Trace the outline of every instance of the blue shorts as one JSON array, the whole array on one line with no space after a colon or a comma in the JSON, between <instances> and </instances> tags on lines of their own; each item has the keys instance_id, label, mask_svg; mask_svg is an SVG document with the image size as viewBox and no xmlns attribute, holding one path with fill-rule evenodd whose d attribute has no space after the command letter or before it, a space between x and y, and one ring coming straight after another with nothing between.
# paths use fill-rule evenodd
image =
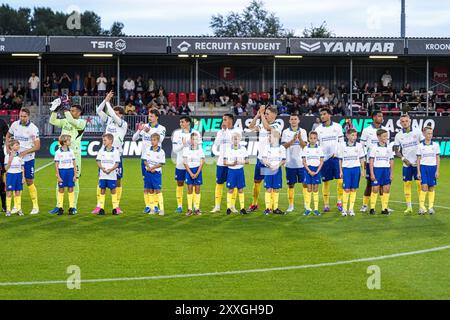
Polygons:
<instances>
[{"instance_id":1,"label":"blue shorts","mask_svg":"<svg viewBox=\"0 0 450 320\"><path fill-rule=\"evenodd\" d=\"M339 159L336 157L334 157L324 161L323 165L321 169L321 173L322 179L324 182L329 181L335 179L340 179Z\"/></svg>"},{"instance_id":2,"label":"blue shorts","mask_svg":"<svg viewBox=\"0 0 450 320\"><path fill-rule=\"evenodd\" d=\"M34 175L35 171L34 169L35 165L35 160L33 159L25 162L24 161L24 165L25 177L27 179L34 179Z\"/></svg>"},{"instance_id":3,"label":"blue shorts","mask_svg":"<svg viewBox=\"0 0 450 320\"><path fill-rule=\"evenodd\" d=\"M309 185L321 184L321 171L316 175L315 176L311 176L305 168L304 180L303 183ZM310 170L314 172L317 171L318 167L310 166L308 166Z\"/></svg>"},{"instance_id":4,"label":"blue shorts","mask_svg":"<svg viewBox=\"0 0 450 320\"><path fill-rule=\"evenodd\" d=\"M257 160L254 171L254 179L255 181L259 181L264 180L263 168L265 168L265 167L261 161L259 160L261 159L257 159Z\"/></svg>"},{"instance_id":5,"label":"blue shorts","mask_svg":"<svg viewBox=\"0 0 450 320\"><path fill-rule=\"evenodd\" d=\"M297 183L303 183L304 180L305 170L304 168L286 168L288 167L285 168L286 172L286 176L287 184L289 185L293 185Z\"/></svg>"},{"instance_id":6,"label":"blue shorts","mask_svg":"<svg viewBox=\"0 0 450 320\"><path fill-rule=\"evenodd\" d=\"M437 166L432 166L422 165L420 166L421 180L421 184L423 185L427 185L431 187L435 186L437 184L436 175Z\"/></svg>"},{"instance_id":7,"label":"blue shorts","mask_svg":"<svg viewBox=\"0 0 450 320\"><path fill-rule=\"evenodd\" d=\"M371 184L373 186L382 186L389 185L391 184L390 175L390 168L374 168L375 181L372 181Z\"/></svg>"},{"instance_id":8,"label":"blue shorts","mask_svg":"<svg viewBox=\"0 0 450 320\"><path fill-rule=\"evenodd\" d=\"M410 167L403 167L403 181L412 181L413 177L416 181L418 180L417 175L417 167L413 166L408 166Z\"/></svg>"},{"instance_id":9,"label":"blue shorts","mask_svg":"<svg viewBox=\"0 0 450 320\"><path fill-rule=\"evenodd\" d=\"M216 170L216 183L218 184L222 184L226 182L227 182L228 167L226 166L221 166L217 165Z\"/></svg>"},{"instance_id":10,"label":"blue shorts","mask_svg":"<svg viewBox=\"0 0 450 320\"><path fill-rule=\"evenodd\" d=\"M361 174L361 170L360 167L355 167L353 168L343 168L343 189L345 190L354 189L358 189L359 187L360 178Z\"/></svg>"},{"instance_id":11,"label":"blue shorts","mask_svg":"<svg viewBox=\"0 0 450 320\"><path fill-rule=\"evenodd\" d=\"M264 177L264 187L267 189L281 189L282 187L282 169L280 168L273 174L266 174Z\"/></svg>"},{"instance_id":12,"label":"blue shorts","mask_svg":"<svg viewBox=\"0 0 450 320\"><path fill-rule=\"evenodd\" d=\"M146 171L144 178L144 188L146 189L161 190L162 186L162 174L161 172L157 172L151 173L153 172Z\"/></svg>"},{"instance_id":13,"label":"blue shorts","mask_svg":"<svg viewBox=\"0 0 450 320\"><path fill-rule=\"evenodd\" d=\"M227 188L232 189L236 188L241 189L245 188L246 184L245 183L245 177L244 170L245 169L242 168L238 169L230 169L228 170L227 181Z\"/></svg>"},{"instance_id":14,"label":"blue shorts","mask_svg":"<svg viewBox=\"0 0 450 320\"><path fill-rule=\"evenodd\" d=\"M59 174L61 178L63 181L57 184L59 188L63 188L67 187L70 188L74 187L75 183L73 180L74 176L74 169L59 169Z\"/></svg>"},{"instance_id":15,"label":"blue shorts","mask_svg":"<svg viewBox=\"0 0 450 320\"><path fill-rule=\"evenodd\" d=\"M23 177L22 178L22 173L7 173L6 176L6 190L9 191L22 191L23 189L23 185L22 181Z\"/></svg>"},{"instance_id":16,"label":"blue shorts","mask_svg":"<svg viewBox=\"0 0 450 320\"><path fill-rule=\"evenodd\" d=\"M113 180L101 179L99 181L99 188L102 189L107 189L107 188L111 190L116 188L117 186L117 180Z\"/></svg>"},{"instance_id":17,"label":"blue shorts","mask_svg":"<svg viewBox=\"0 0 450 320\"><path fill-rule=\"evenodd\" d=\"M121 155L120 160L120 162L118 168L116 170L117 174L117 178L118 180L123 178L123 163L122 165L123 159Z\"/></svg>"},{"instance_id":18,"label":"blue shorts","mask_svg":"<svg viewBox=\"0 0 450 320\"><path fill-rule=\"evenodd\" d=\"M175 174L175 180L178 181L185 181L186 179L187 171L184 169L177 169L176 167Z\"/></svg>"},{"instance_id":19,"label":"blue shorts","mask_svg":"<svg viewBox=\"0 0 450 320\"><path fill-rule=\"evenodd\" d=\"M192 177L188 174L190 173L186 173L186 181L185 179L186 184L191 185L202 185L202 172L200 172L200 173L196 179L192 179ZM190 169L194 174L198 172L199 167L194 167L196 168L190 168Z\"/></svg>"}]
</instances>

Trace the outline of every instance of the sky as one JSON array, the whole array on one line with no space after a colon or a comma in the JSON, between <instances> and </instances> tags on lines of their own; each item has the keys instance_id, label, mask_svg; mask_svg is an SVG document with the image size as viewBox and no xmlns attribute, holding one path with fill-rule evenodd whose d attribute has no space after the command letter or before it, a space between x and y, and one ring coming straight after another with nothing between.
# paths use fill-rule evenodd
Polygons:
<instances>
[{"instance_id":1,"label":"sky","mask_svg":"<svg viewBox=\"0 0 450 320\"><path fill-rule=\"evenodd\" d=\"M213 35L209 23L212 15L221 14L225 15L231 11L240 12L247 6L250 0L221 0L217 1L197 0L99 0L95 1L89 0L72 1L62 0L57 1L53 0L12 0L7 3L14 8L23 7L49 7L55 10L67 12L76 9L82 12L88 10L96 12L102 19L102 27L108 29L114 21L121 21L125 24L124 32L129 35ZM325 20L328 27L336 36L355 36L396 37L400 36L400 0L357 1L353 0L264 0L265 8L277 15L284 27L295 31L296 36L301 36L303 29L312 25L318 26ZM434 0L427 1L419 0L406 0L406 37L450 37L450 1Z\"/></svg>"}]
</instances>

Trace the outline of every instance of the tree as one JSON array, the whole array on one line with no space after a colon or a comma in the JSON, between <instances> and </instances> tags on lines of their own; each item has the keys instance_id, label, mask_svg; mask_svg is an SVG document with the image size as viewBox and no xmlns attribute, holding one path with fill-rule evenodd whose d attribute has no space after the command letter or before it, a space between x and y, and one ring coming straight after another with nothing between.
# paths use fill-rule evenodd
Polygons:
<instances>
[{"instance_id":1,"label":"tree","mask_svg":"<svg viewBox=\"0 0 450 320\"><path fill-rule=\"evenodd\" d=\"M311 24L310 28L305 28L303 31L303 37L312 38L325 38L334 37L334 33L332 33L332 31L327 28L326 21L323 21L321 25L319 27L315 27Z\"/></svg>"},{"instance_id":2,"label":"tree","mask_svg":"<svg viewBox=\"0 0 450 320\"><path fill-rule=\"evenodd\" d=\"M73 12L70 14L58 11L54 11L50 8L40 7L35 7L32 14L30 8L20 8L16 10L5 4L0 7L0 34L7 35L44 35L89 36L98 36L102 35L111 36L124 36L122 31L124 27L123 23L119 22L114 22L110 29L105 30L101 28L101 18L95 12L87 11L81 13ZM69 21L76 21L73 28L69 28Z\"/></svg>"},{"instance_id":3,"label":"tree","mask_svg":"<svg viewBox=\"0 0 450 320\"><path fill-rule=\"evenodd\" d=\"M284 28L279 19L273 12L268 12L264 7L263 1L253 0L251 2L244 10L241 14L235 12L231 12L224 16L220 14L211 16L210 26L213 30L215 36L222 37L287 37L295 35L293 31Z\"/></svg>"}]
</instances>

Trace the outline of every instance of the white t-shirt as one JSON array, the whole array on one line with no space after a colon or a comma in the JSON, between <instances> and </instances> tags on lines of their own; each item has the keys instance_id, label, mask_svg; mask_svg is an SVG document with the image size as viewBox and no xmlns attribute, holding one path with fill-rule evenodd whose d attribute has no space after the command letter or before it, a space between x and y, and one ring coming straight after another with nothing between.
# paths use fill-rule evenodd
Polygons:
<instances>
[{"instance_id":1,"label":"white t-shirt","mask_svg":"<svg viewBox=\"0 0 450 320\"><path fill-rule=\"evenodd\" d=\"M322 148L317 144L314 146L312 146L309 144L303 148L302 157L302 158L306 160L306 163L309 168L309 166L318 167L320 164L320 160L324 158L324 154Z\"/></svg>"},{"instance_id":2,"label":"white t-shirt","mask_svg":"<svg viewBox=\"0 0 450 320\"><path fill-rule=\"evenodd\" d=\"M281 145L274 147L273 146L269 144L270 145L266 145L263 151L262 155L262 159L267 161L271 166L279 166L283 160L286 160L286 149Z\"/></svg>"},{"instance_id":3,"label":"white t-shirt","mask_svg":"<svg viewBox=\"0 0 450 320\"><path fill-rule=\"evenodd\" d=\"M67 151L65 151L60 148L55 152L54 161L58 163L59 170L60 169L73 169L74 167L73 163L75 159L75 156L73 152L69 147Z\"/></svg>"},{"instance_id":4,"label":"white t-shirt","mask_svg":"<svg viewBox=\"0 0 450 320\"><path fill-rule=\"evenodd\" d=\"M214 145L219 148L219 156L217 160L217 165L220 166L224 166L223 161L228 149L230 149L232 145L232 136L236 133L240 135L242 138L242 130L238 128L233 128L229 129L222 129L218 131L216 137L214 141Z\"/></svg>"},{"instance_id":5,"label":"white t-shirt","mask_svg":"<svg viewBox=\"0 0 450 320\"><path fill-rule=\"evenodd\" d=\"M29 149L33 148L35 140L39 140L39 130L36 125L30 122L25 126L20 123L20 120L16 120L11 126L9 130L10 135L12 135L14 139L18 140L20 142L20 146L19 153ZM35 153L30 153L32 154L27 154L24 158L25 162L35 159Z\"/></svg>"},{"instance_id":6,"label":"white t-shirt","mask_svg":"<svg viewBox=\"0 0 450 320\"><path fill-rule=\"evenodd\" d=\"M402 131L398 132L395 137L394 142L394 146L401 147L403 156L415 167L417 163L417 150L420 142L425 139L421 131L417 129L414 129L408 132L402 129ZM406 167L406 166L403 162L403 166Z\"/></svg>"},{"instance_id":7,"label":"white t-shirt","mask_svg":"<svg viewBox=\"0 0 450 320\"><path fill-rule=\"evenodd\" d=\"M365 153L363 148L361 144L357 142L355 144L351 145L347 143L343 144L340 145L338 151L338 156L341 161L342 159L342 167L345 168L351 168L360 167L361 163L361 159L365 159Z\"/></svg>"},{"instance_id":8,"label":"white t-shirt","mask_svg":"<svg viewBox=\"0 0 450 320\"><path fill-rule=\"evenodd\" d=\"M96 81L97 85L97 90L101 91L105 91L106 90L106 86L107 80L105 77L98 77Z\"/></svg>"},{"instance_id":9,"label":"white t-shirt","mask_svg":"<svg viewBox=\"0 0 450 320\"><path fill-rule=\"evenodd\" d=\"M179 130L174 131L172 138L172 150L176 155L176 169L182 170L185 169L183 159L183 152L184 148L189 148L191 144L190 145L191 134L196 133L198 137L198 143L200 147L202 144L202 139L201 135L197 130L191 129L187 132L186 132L181 129L177 129ZM183 139L185 139L185 144L183 144Z\"/></svg>"},{"instance_id":10,"label":"white t-shirt","mask_svg":"<svg viewBox=\"0 0 450 320\"><path fill-rule=\"evenodd\" d=\"M18 173L22 173L22 169L24 165L24 160L20 157L17 155L20 153L17 153L15 157L14 155L10 168L7 171L7 173L15 174ZM6 154L5 159L5 168L8 163L9 161L9 154Z\"/></svg>"},{"instance_id":11,"label":"white t-shirt","mask_svg":"<svg viewBox=\"0 0 450 320\"><path fill-rule=\"evenodd\" d=\"M385 87L387 87L390 82L391 84L392 80L392 76L389 74L383 74L382 79L381 77L382 85Z\"/></svg>"},{"instance_id":12,"label":"white t-shirt","mask_svg":"<svg viewBox=\"0 0 450 320\"><path fill-rule=\"evenodd\" d=\"M303 168L302 153L302 148L299 139L296 139L290 147L286 149L286 161L285 168ZM306 130L302 128L298 128L297 131L293 131L291 127L283 130L281 141L282 144L290 142L297 134L299 130L301 137L304 142L307 142L307 134Z\"/></svg>"},{"instance_id":13,"label":"white t-shirt","mask_svg":"<svg viewBox=\"0 0 450 320\"><path fill-rule=\"evenodd\" d=\"M149 164L147 165L151 167L159 164L164 165L165 163L165 154L164 150L160 147L159 146L157 150L154 150L152 146L151 148L147 149L144 155L144 159ZM155 171L160 172L162 171L162 167L155 169Z\"/></svg>"},{"instance_id":14,"label":"white t-shirt","mask_svg":"<svg viewBox=\"0 0 450 320\"><path fill-rule=\"evenodd\" d=\"M161 146L165 136L166 132L166 128L163 126L159 124L153 127L149 124L145 124L143 130L139 131L138 131L134 134L133 139L135 141L141 138L143 142L142 145L141 155L141 159L144 159L144 155L145 151L146 150L151 147L151 136L153 133L157 133L160 135L160 139L159 144ZM145 132L144 128L149 128L149 132Z\"/></svg>"},{"instance_id":15,"label":"white t-shirt","mask_svg":"<svg viewBox=\"0 0 450 320\"><path fill-rule=\"evenodd\" d=\"M102 147L99 151L96 160L100 162L102 167L106 169L110 169L114 167L116 163L120 163L120 154L117 148L112 147L110 151L106 150L106 148ZM102 180L117 180L117 170L113 170L108 174L105 173L101 170L99 170L99 179Z\"/></svg>"},{"instance_id":16,"label":"white t-shirt","mask_svg":"<svg viewBox=\"0 0 450 320\"><path fill-rule=\"evenodd\" d=\"M440 149L439 145L435 142L432 142L432 144L425 144L425 142L423 142L419 144L417 151L417 156L421 156L420 164L426 166L435 166L437 165L436 156L441 154L440 153Z\"/></svg>"},{"instance_id":17,"label":"white t-shirt","mask_svg":"<svg viewBox=\"0 0 450 320\"><path fill-rule=\"evenodd\" d=\"M270 144L269 141L269 137L271 132L266 130L264 127L262 121L257 127L259 132L258 145L258 159L262 160L262 153L265 147L266 146ZM280 123L276 121L269 125L272 129L278 131L281 136L282 131L282 127Z\"/></svg>"},{"instance_id":18,"label":"white t-shirt","mask_svg":"<svg viewBox=\"0 0 450 320\"><path fill-rule=\"evenodd\" d=\"M372 145L371 149L370 150L369 159L373 159L374 161L374 168L390 168L390 161L394 159L394 155L392 149L388 145L382 146L378 143L376 145Z\"/></svg>"},{"instance_id":19,"label":"white t-shirt","mask_svg":"<svg viewBox=\"0 0 450 320\"><path fill-rule=\"evenodd\" d=\"M363 129L361 136L360 141L365 149L366 154L368 159L370 153L370 149L372 145L376 145L379 141L377 136L377 132L379 129L383 129L387 131L388 133L388 139L390 139L390 133L384 126L380 126L379 128L374 127L372 123L371 125Z\"/></svg>"},{"instance_id":20,"label":"white t-shirt","mask_svg":"<svg viewBox=\"0 0 450 320\"><path fill-rule=\"evenodd\" d=\"M342 127L337 122L332 122L330 126L326 126L322 124L317 127L315 131L317 132L318 136L318 141L321 148L324 154L324 159L325 161L334 156L337 156L337 149L339 144L343 142L343 134Z\"/></svg>"},{"instance_id":21,"label":"white t-shirt","mask_svg":"<svg viewBox=\"0 0 450 320\"><path fill-rule=\"evenodd\" d=\"M240 163L241 163L245 162L248 158L248 154L247 149L243 146L239 146L236 148L232 146L228 149L224 158L227 162L232 163L236 161ZM245 166L242 164L238 164L233 166L228 166L228 168L232 170L239 169L243 168Z\"/></svg>"},{"instance_id":22,"label":"white t-shirt","mask_svg":"<svg viewBox=\"0 0 450 320\"><path fill-rule=\"evenodd\" d=\"M29 85L30 85L30 89L34 90L37 89L38 89L40 80L39 77L36 76L34 77L31 76L28 81Z\"/></svg>"},{"instance_id":23,"label":"white t-shirt","mask_svg":"<svg viewBox=\"0 0 450 320\"><path fill-rule=\"evenodd\" d=\"M186 148L183 151L183 155L184 163L186 163L187 164L189 168L195 168L200 166L202 161L205 157L203 150L199 145L197 149L192 149L192 147Z\"/></svg>"},{"instance_id":24,"label":"white t-shirt","mask_svg":"<svg viewBox=\"0 0 450 320\"><path fill-rule=\"evenodd\" d=\"M122 119L121 123L117 124L116 123L112 117L108 117L106 124L105 134L106 133L114 134L113 135L114 137L113 146L118 149L121 154L123 153L123 145L125 137L127 132L128 126L127 122Z\"/></svg>"}]
</instances>

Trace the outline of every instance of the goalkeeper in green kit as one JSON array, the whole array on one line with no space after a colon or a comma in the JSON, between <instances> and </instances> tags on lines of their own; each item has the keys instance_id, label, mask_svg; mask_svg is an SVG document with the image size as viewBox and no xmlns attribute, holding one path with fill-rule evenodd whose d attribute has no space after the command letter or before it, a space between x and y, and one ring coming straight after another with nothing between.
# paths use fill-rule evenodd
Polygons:
<instances>
[{"instance_id":1,"label":"goalkeeper in green kit","mask_svg":"<svg viewBox=\"0 0 450 320\"><path fill-rule=\"evenodd\" d=\"M80 119L82 112L82 106L75 104L70 106L69 100L67 96L63 96L62 99L60 98L54 100L50 109L51 113L52 111L49 123L55 126L61 128L61 135L71 135L71 148L75 156L75 160L77 167L77 179L75 183L74 192L75 200L74 204L75 208L74 214L78 213L76 211L79 193L79 178L81 175L81 140L86 127L86 120ZM57 204L55 208L49 212L52 214L58 213L59 204ZM65 118L58 119L58 112L62 109ZM58 184L56 187L56 193L58 193Z\"/></svg>"}]
</instances>

